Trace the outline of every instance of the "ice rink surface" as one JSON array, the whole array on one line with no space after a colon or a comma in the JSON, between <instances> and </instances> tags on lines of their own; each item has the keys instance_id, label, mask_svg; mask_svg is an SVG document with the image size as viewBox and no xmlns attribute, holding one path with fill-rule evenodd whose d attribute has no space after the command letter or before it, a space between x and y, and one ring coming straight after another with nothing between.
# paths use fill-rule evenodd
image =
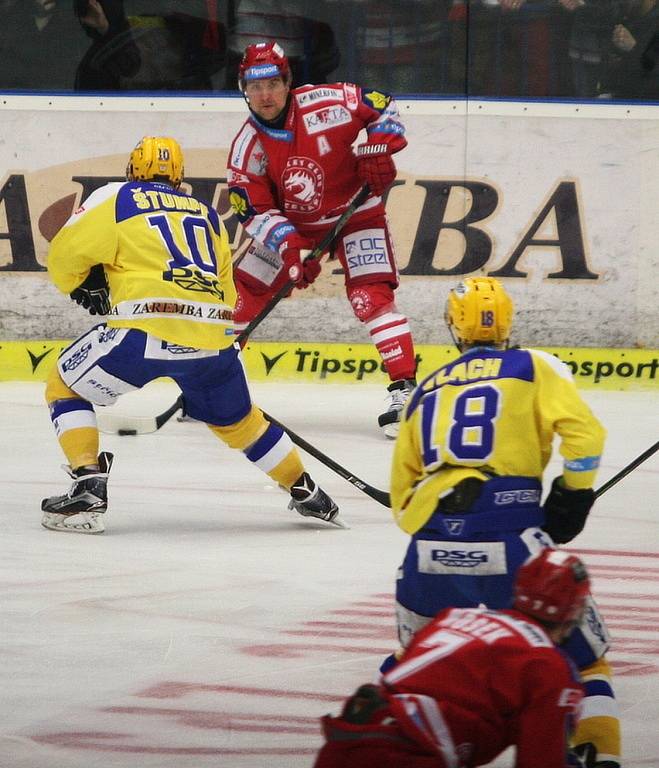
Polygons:
<instances>
[{"instance_id":1,"label":"ice rink surface","mask_svg":"<svg viewBox=\"0 0 659 768\"><path fill-rule=\"evenodd\" d=\"M171 422L156 434L137 437L104 436L102 448L115 452L106 534L91 536L50 532L40 527L40 499L70 487L39 384L0 383L2 542L0 554L0 709L2 713L1 768L301 768L311 765L320 740L318 718L338 705L359 684L373 679L381 659L396 647L393 613L394 577L407 542L386 509L306 455L307 467L339 504L349 531L304 519L286 509L288 498L241 455L225 447L201 424ZM573 547L589 564L596 596L614 637L611 657L623 723L625 768L659 766L659 458L657 454L602 496ZM386 490L392 445L379 435L375 420L383 405L384 386L253 385L254 401L324 452L373 485ZM584 392L609 434L597 485L603 483L659 438L657 393ZM172 402L177 392L172 385L157 384L123 399L115 409L138 415L155 415ZM545 477L551 479L561 467L554 459ZM513 763L507 754L494 764L503 768Z\"/></svg>"}]
</instances>

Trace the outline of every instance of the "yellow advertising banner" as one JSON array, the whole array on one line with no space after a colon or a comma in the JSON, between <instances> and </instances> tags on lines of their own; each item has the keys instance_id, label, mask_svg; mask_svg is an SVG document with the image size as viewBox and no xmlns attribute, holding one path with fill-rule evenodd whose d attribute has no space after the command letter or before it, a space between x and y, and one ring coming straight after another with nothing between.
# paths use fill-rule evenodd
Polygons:
<instances>
[{"instance_id":1,"label":"yellow advertising banner","mask_svg":"<svg viewBox=\"0 0 659 768\"><path fill-rule=\"evenodd\" d=\"M276 381L335 383L386 383L388 377L373 345L362 344L267 342L249 342L242 352L249 377L254 381ZM599 389L620 390L659 389L659 350L611 348L542 348L559 358L569 366L579 387ZM44 381L60 352L70 342L59 341L16 341L0 342L0 381ZM438 345L420 345L416 348L420 379L458 356L455 347Z\"/></svg>"}]
</instances>

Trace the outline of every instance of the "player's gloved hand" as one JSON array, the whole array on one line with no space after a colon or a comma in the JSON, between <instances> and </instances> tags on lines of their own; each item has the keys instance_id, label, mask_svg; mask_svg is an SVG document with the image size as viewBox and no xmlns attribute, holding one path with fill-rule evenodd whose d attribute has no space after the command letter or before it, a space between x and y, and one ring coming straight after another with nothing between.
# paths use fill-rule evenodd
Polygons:
<instances>
[{"instance_id":1,"label":"player's gloved hand","mask_svg":"<svg viewBox=\"0 0 659 768\"><path fill-rule=\"evenodd\" d=\"M567 760L566 765L570 768L589 768L588 764L578 755L571 749L567 752Z\"/></svg>"},{"instance_id":2,"label":"player's gloved hand","mask_svg":"<svg viewBox=\"0 0 659 768\"><path fill-rule=\"evenodd\" d=\"M396 179L396 168L387 143L367 143L357 146L357 172L361 180L368 185L372 193L377 196L381 196Z\"/></svg>"},{"instance_id":3,"label":"player's gloved hand","mask_svg":"<svg viewBox=\"0 0 659 768\"><path fill-rule=\"evenodd\" d=\"M312 251L315 243L295 233L283 240L279 249L289 281L293 282L297 288L307 288L319 276L321 269L321 264L317 258L311 259L306 258Z\"/></svg>"},{"instance_id":4,"label":"player's gloved hand","mask_svg":"<svg viewBox=\"0 0 659 768\"><path fill-rule=\"evenodd\" d=\"M109 288L103 267L100 263L91 268L88 276L82 284L70 293L71 299L75 301L93 315L105 315L109 314L111 307L109 296Z\"/></svg>"},{"instance_id":5,"label":"player's gloved hand","mask_svg":"<svg viewBox=\"0 0 659 768\"><path fill-rule=\"evenodd\" d=\"M596 750L592 742L582 744L578 745L568 751L568 760L567 765L571 768L596 768Z\"/></svg>"},{"instance_id":6,"label":"player's gloved hand","mask_svg":"<svg viewBox=\"0 0 659 768\"><path fill-rule=\"evenodd\" d=\"M562 544L569 542L583 530L588 514L595 500L595 495L593 489L583 489L575 490L566 488L563 484L562 478L558 477L553 480L552 487L543 507L545 514L546 521L542 529L549 534L555 543Z\"/></svg>"}]
</instances>

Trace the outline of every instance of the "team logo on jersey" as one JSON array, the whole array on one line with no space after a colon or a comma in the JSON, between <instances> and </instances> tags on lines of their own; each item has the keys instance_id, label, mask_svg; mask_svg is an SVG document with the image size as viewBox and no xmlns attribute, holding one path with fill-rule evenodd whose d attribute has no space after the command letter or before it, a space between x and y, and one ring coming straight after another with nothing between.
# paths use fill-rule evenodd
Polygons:
<instances>
[{"instance_id":1,"label":"team logo on jersey","mask_svg":"<svg viewBox=\"0 0 659 768\"><path fill-rule=\"evenodd\" d=\"M368 291L361 289L353 289L350 294L350 301L354 313L358 319L362 320L370 314L372 309L372 304L370 294Z\"/></svg>"},{"instance_id":2,"label":"team logo on jersey","mask_svg":"<svg viewBox=\"0 0 659 768\"><path fill-rule=\"evenodd\" d=\"M285 191L284 211L303 212L312 212L319 208L324 188L324 173L322 168L312 159L304 157L295 156L288 159L287 164L282 175L282 185Z\"/></svg>"},{"instance_id":3,"label":"team logo on jersey","mask_svg":"<svg viewBox=\"0 0 659 768\"><path fill-rule=\"evenodd\" d=\"M350 123L352 119L348 110L342 105L334 105L318 109L303 115L303 119L307 133L311 135L342 125Z\"/></svg>"}]
</instances>

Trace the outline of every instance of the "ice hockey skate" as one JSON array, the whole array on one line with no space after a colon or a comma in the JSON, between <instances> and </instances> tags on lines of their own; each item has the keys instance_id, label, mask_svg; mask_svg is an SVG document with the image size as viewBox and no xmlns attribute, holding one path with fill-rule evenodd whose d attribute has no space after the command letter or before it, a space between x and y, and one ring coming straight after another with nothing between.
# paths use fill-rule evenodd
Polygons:
<instances>
[{"instance_id":1,"label":"ice hockey skate","mask_svg":"<svg viewBox=\"0 0 659 768\"><path fill-rule=\"evenodd\" d=\"M304 517L313 517L341 528L347 527L338 517L339 508L334 502L314 481L305 471L290 489L291 497L288 508L296 511Z\"/></svg>"},{"instance_id":2,"label":"ice hockey skate","mask_svg":"<svg viewBox=\"0 0 659 768\"><path fill-rule=\"evenodd\" d=\"M383 428L385 436L389 439L395 439L398 434L400 421L403 409L407 402L416 385L416 381L412 379L403 379L392 383L387 387L388 393L388 406L386 411L378 417L378 425Z\"/></svg>"},{"instance_id":3,"label":"ice hockey skate","mask_svg":"<svg viewBox=\"0 0 659 768\"><path fill-rule=\"evenodd\" d=\"M614 759L608 759L598 760L597 750L595 746L592 742L588 742L577 745L573 749L574 754L582 761L584 768L620 768L619 762Z\"/></svg>"},{"instance_id":4,"label":"ice hockey skate","mask_svg":"<svg viewBox=\"0 0 659 768\"><path fill-rule=\"evenodd\" d=\"M42 501L42 525L49 530L93 534L101 533L106 529L102 515L107 509L107 484L108 476L113 460L113 453L103 452L98 456L99 470L80 470L76 473L68 466L63 467L75 482L66 494L47 498Z\"/></svg>"}]
</instances>

